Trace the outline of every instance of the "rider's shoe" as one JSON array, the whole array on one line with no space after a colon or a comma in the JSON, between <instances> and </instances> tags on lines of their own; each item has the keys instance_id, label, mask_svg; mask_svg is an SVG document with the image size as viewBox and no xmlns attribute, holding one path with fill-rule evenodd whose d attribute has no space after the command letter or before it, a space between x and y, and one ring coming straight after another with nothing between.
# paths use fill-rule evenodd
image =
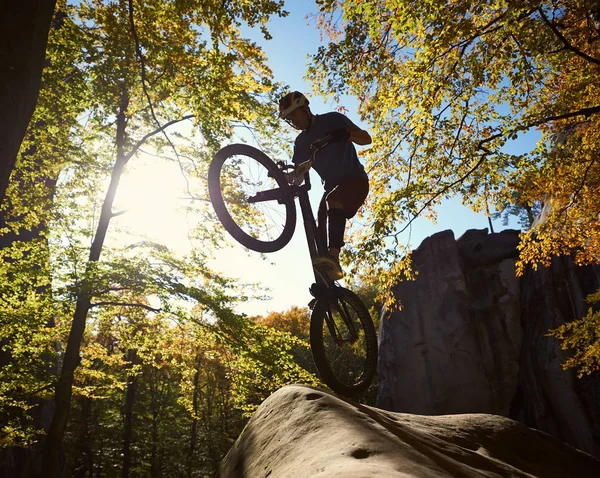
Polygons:
<instances>
[{"instance_id":1,"label":"rider's shoe","mask_svg":"<svg viewBox=\"0 0 600 478\"><path fill-rule=\"evenodd\" d=\"M320 256L313 259L313 265L320 270L327 274L330 279L334 280L338 280L342 278L344 274L339 263L339 259L329 255L324 256Z\"/></svg>"}]
</instances>

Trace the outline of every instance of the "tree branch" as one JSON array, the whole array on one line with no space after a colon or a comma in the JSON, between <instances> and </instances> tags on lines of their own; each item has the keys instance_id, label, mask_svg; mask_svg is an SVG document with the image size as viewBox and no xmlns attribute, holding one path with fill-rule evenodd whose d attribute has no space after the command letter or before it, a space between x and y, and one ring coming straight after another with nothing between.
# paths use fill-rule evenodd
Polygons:
<instances>
[{"instance_id":1,"label":"tree branch","mask_svg":"<svg viewBox=\"0 0 600 478\"><path fill-rule=\"evenodd\" d=\"M466 50L469 45L480 37L489 33L492 33L502 28L502 25L489 30L488 29L501 20L505 17L508 12L508 9L496 17L492 19L478 31L469 37L454 44L449 46L445 51L437 55L432 59L432 63L435 63L438 59L442 58L456 48L461 47L461 52L460 56L462 56Z\"/></svg>"},{"instance_id":2,"label":"tree branch","mask_svg":"<svg viewBox=\"0 0 600 478\"><path fill-rule=\"evenodd\" d=\"M554 23L549 20L544 13L542 7L536 9L545 23L565 46L568 49L574 53L587 61L595 64L600 66L600 60L592 57L570 44L568 40L563 36Z\"/></svg>"},{"instance_id":3,"label":"tree branch","mask_svg":"<svg viewBox=\"0 0 600 478\"><path fill-rule=\"evenodd\" d=\"M577 198L577 197L585 185L585 184L587 177L589 171L594 164L596 159L592 159L592 160L588 165L584 173L581 183L578 188L572 195L571 200L569 204L563 208L561 212L564 212L570 208L575 202Z\"/></svg>"},{"instance_id":4,"label":"tree branch","mask_svg":"<svg viewBox=\"0 0 600 478\"><path fill-rule=\"evenodd\" d=\"M475 171L483 162L488 155L492 152L484 148L481 149L484 149L484 153L476 164L465 174L460 178L453 182L447 185L435 194L427 201L424 204L411 220L410 219L406 226L399 231L393 236L397 236L396 237L410 227L413 221L420 216L420 214L440 196L445 193L449 190L456 185L461 183Z\"/></svg>"},{"instance_id":5,"label":"tree branch","mask_svg":"<svg viewBox=\"0 0 600 478\"><path fill-rule=\"evenodd\" d=\"M99 302L90 304L89 308L108 305L111 306L135 307L139 307L147 310L153 312L157 313L162 311L162 309L157 309L144 304L138 303L127 303L107 301L102 301L104 302Z\"/></svg>"},{"instance_id":6,"label":"tree branch","mask_svg":"<svg viewBox=\"0 0 600 478\"><path fill-rule=\"evenodd\" d=\"M126 156L126 159L129 160L139 149L146 141L149 138L161 132L170 126L174 124L194 118L194 115L190 114L183 117L179 119L170 121L164 124L155 130L147 134L140 140L136 144L132 149Z\"/></svg>"},{"instance_id":7,"label":"tree branch","mask_svg":"<svg viewBox=\"0 0 600 478\"><path fill-rule=\"evenodd\" d=\"M555 121L581 116L589 117L594 114L600 113L600 105L591 107L583 108L577 111L562 114L550 116L544 118L515 128L507 133L498 133L491 136L480 141L478 147L480 149L484 149L483 145L500 137L527 130L534 127L547 123L551 121Z\"/></svg>"},{"instance_id":8,"label":"tree branch","mask_svg":"<svg viewBox=\"0 0 600 478\"><path fill-rule=\"evenodd\" d=\"M161 123L157 119L151 99L146 84L147 76L146 78L145 58L141 49L139 38L135 26L133 11L133 0L128 0L129 8L129 17L131 30L136 46L136 54L139 58L141 71L141 78L143 91L148 103L152 117L159 127L155 132L163 132L164 137L170 145L176 157L183 177L186 182L187 192L191 195L190 187L181 162L177 149L165 131L165 127L161 127Z\"/></svg>"},{"instance_id":9,"label":"tree branch","mask_svg":"<svg viewBox=\"0 0 600 478\"><path fill-rule=\"evenodd\" d=\"M462 131L469 111L469 97L465 102L465 110L458 129L455 136L453 144L450 151L448 155L450 157L452 157L455 148L458 143L460 136L460 135Z\"/></svg>"},{"instance_id":10,"label":"tree branch","mask_svg":"<svg viewBox=\"0 0 600 478\"><path fill-rule=\"evenodd\" d=\"M127 210L122 210L118 212L113 212L111 217L114 218L125 214L129 211Z\"/></svg>"}]
</instances>

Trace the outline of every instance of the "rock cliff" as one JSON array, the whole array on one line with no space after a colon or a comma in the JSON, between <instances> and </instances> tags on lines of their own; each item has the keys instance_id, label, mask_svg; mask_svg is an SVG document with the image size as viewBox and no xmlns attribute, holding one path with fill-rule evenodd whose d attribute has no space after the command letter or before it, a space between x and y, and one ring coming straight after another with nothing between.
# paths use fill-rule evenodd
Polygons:
<instances>
[{"instance_id":1,"label":"rock cliff","mask_svg":"<svg viewBox=\"0 0 600 478\"><path fill-rule=\"evenodd\" d=\"M527 272L522 278L515 277L515 263L517 256L518 230L488 235L487 230L470 230L456 241L451 231L444 231L427 238L413 253L414 268L418 271L417 281L400 283L393 291L403 306L403 310L383 314L379 335L380 346L378 406L391 411L429 415L468 413L488 413L513 418L528 426L548 433L589 453L600 457L600 378L596 375L578 379L573 371L562 371L560 364L567 358L556 339L545 336L549 329L582 316L586 309L585 296L600 287L600 268L576 267L569 258L556 258L550 267Z\"/></svg>"},{"instance_id":2,"label":"rock cliff","mask_svg":"<svg viewBox=\"0 0 600 478\"><path fill-rule=\"evenodd\" d=\"M524 477L597 478L600 474L600 461L567 445L548 435L528 428L515 421L495 415L474 414L431 417L389 412L347 401L321 390L295 385L284 387L263 402L221 464L217 477L225 478L382 477L424 477Z\"/></svg>"}]
</instances>

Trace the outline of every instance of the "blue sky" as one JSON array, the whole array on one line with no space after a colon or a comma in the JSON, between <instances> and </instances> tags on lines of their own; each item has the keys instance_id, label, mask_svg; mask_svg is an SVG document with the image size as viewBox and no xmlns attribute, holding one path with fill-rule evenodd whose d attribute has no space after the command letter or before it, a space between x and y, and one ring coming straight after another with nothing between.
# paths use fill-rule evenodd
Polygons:
<instances>
[{"instance_id":1,"label":"blue sky","mask_svg":"<svg viewBox=\"0 0 600 478\"><path fill-rule=\"evenodd\" d=\"M239 309L250 314L264 314L270 311L282 311L294 305L306 305L311 298L307 290L313 280L309 257L301 222L298 222L294 238L284 250L268 255L267 261L258 258L258 253L244 253L242 246L235 246L227 253L227 259L220 263L224 271L248 281L259 280L271 289L272 300L259 302L255 301L246 304ZM269 30L273 37L272 41L264 41L258 36L251 36L265 51L276 80L288 84L291 90L299 90L311 95L310 84L304 80L308 63L308 55L316 52L320 42L320 36L314 25L309 25L308 15L317 11L315 3L309 1L298 0L286 3L286 8L290 13L289 17L274 19L269 23ZM414 221L412 226L400 239L415 248L427 237L441 231L451 229L457 238L469 229L482 229L488 227L488 219L482 214L476 214L461 205L458 199L446 200L439 208L437 225L422 217ZM357 102L351 98L344 98L342 105L348 109L348 116L358 125L369 131L369 125L361 123L357 113ZM321 98L311 96L311 108L316 114L334 110L337 104L324 102ZM315 208L322 192L319 181L313 180L314 190L311 197ZM493 225L496 232L504 228L497 220Z\"/></svg>"},{"instance_id":2,"label":"blue sky","mask_svg":"<svg viewBox=\"0 0 600 478\"><path fill-rule=\"evenodd\" d=\"M294 305L305 306L311 299L308 289L314 279L299 213L295 234L290 243L281 251L269 254L264 258L252 251L248 251L236 243L219 253L213 265L224 273L248 283L260 283L271 290L267 292L273 299L266 301L250 301L240 305L239 310L250 315L262 315L272 311L283 311ZM308 15L317 11L315 3L308 0L293 0L286 2L286 9L291 12L286 18L273 18L268 27L273 40L265 41L259 31L244 30L243 34L249 36L264 49L276 81L284 82L293 90L302 91L310 95L312 112L323 113L334 109L339 105L332 103L325 103L321 98L311 95L310 84L304 80L308 63L308 55L316 52L320 44L320 35L315 26L309 24ZM146 194L154 189L147 186L155 182L170 190L165 190L161 197L176 197L183 181L178 170L156 165L150 167L148 162L140 160L136 173L123 179L120 191L127 192L128 200L139 212L128 217L137 219L139 228L172 248L184 250L189 246L185 232L186 218L173 212L176 206L152 197ZM488 227L488 219L482 214L476 214L461 205L458 199L444 201L437 209L438 215L437 225L424 218L417 218L410 227L399 239L415 249L426 237L441 231L451 229L457 238L469 229L482 229ZM341 106L346 107L351 120L366 130L370 129L368 124L361 123L357 111L357 100L345 97ZM313 208L317 205L322 193L320 182L313 171L311 198ZM532 148L536 139L533 134L512 147L528 150ZM499 220L494 223L495 232L503 229ZM359 155L364 148L357 147ZM149 224L154 228L148 231Z\"/></svg>"}]
</instances>

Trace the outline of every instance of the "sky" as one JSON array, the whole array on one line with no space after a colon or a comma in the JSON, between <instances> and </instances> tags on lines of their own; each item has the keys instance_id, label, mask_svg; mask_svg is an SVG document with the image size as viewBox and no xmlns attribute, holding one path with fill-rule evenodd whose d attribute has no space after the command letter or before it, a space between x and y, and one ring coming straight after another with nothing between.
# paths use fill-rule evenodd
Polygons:
<instances>
[{"instance_id":1,"label":"sky","mask_svg":"<svg viewBox=\"0 0 600 478\"><path fill-rule=\"evenodd\" d=\"M252 300L239 305L238 310L249 315L264 315L271 311L284 311L295 305L306 306L311 299L308 289L314 280L310 259L301 220L300 210L297 206L298 220L294 237L283 250L269 254L264 259L260 254L245 249L232 241L232 246L218 253L212 266L229 276L239 278L242 282L252 283L259 282L269 289L266 293L271 300ZM186 233L187 219L183 213L175 212L176 205L166 198L178 197L185 183L177 167L146 159L139 162L138 167L123 179L120 189L126 191L132 212L127 221L134 221L131 226L151 235L172 248L182 250L189 246ZM320 42L320 36L314 25L310 25L306 15L317 13L316 5L310 0L287 0L286 8L290 13L286 18L273 18L268 27L273 38L270 42L263 40L259 32L243 31L260 45L265 52L276 81L287 83L291 89L304 92L309 96L312 111L318 114L334 110L338 104L324 102L321 98L311 95L310 84L304 79L308 63L308 55L316 52ZM437 208L438 217L437 225L424 218L417 218L400 239L415 248L427 237L438 232L451 229L457 239L468 229L483 229L488 227L488 219L482 214L476 214L461 205L459 199L449 199ZM341 106L347 107L349 119L362 128L369 131L369 125L361 123L357 112L357 100L345 97ZM316 174L313 172L311 201L315 210L322 193L322 188ZM497 220L493 225L496 232L504 228ZM152 192L162 188L161 200ZM356 146L359 156L366 147ZM528 138L532 145L535 139ZM529 146L521 144L520 148Z\"/></svg>"}]
</instances>

